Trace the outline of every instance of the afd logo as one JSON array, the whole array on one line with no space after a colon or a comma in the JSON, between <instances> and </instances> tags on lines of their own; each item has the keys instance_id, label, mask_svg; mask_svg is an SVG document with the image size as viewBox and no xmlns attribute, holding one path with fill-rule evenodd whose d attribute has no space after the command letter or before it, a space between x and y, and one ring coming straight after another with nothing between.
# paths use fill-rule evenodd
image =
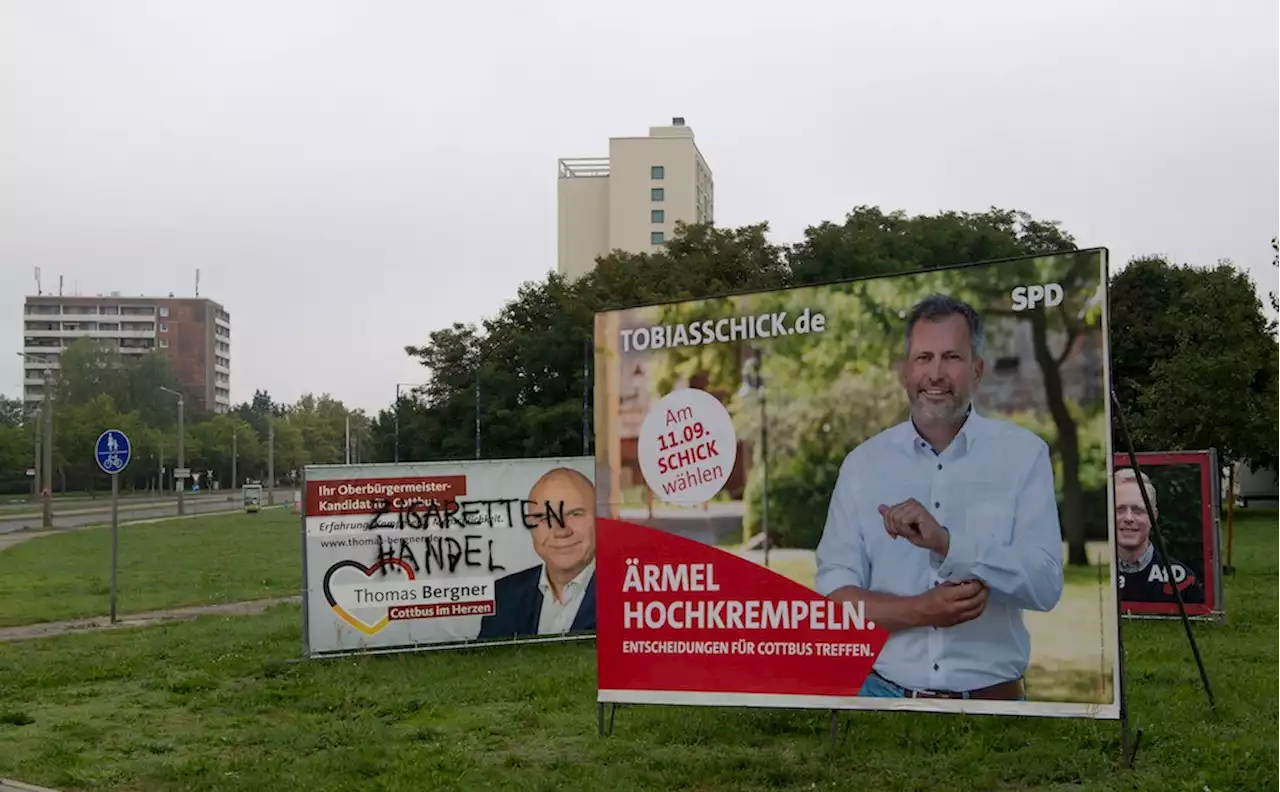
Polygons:
<instances>
[{"instance_id":1,"label":"afd logo","mask_svg":"<svg viewBox=\"0 0 1280 792\"><path fill-rule=\"evenodd\" d=\"M1017 286L1012 291L1012 309L1017 312L1031 309L1040 304L1050 307L1058 306L1062 301L1064 296L1063 288L1058 283L1050 283L1027 286Z\"/></svg>"}]
</instances>

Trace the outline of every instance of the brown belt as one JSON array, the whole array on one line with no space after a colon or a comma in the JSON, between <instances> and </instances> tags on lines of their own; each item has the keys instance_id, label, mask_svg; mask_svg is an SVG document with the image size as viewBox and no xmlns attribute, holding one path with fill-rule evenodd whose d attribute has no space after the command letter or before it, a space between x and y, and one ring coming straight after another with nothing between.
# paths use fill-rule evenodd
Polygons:
<instances>
[{"instance_id":1,"label":"brown belt","mask_svg":"<svg viewBox=\"0 0 1280 792\"><path fill-rule=\"evenodd\" d=\"M896 684L873 671L876 676L903 691L906 698L966 699L993 700L1018 700L1025 695L1023 679L1020 678L969 691L948 691L916 690L908 689Z\"/></svg>"}]
</instances>

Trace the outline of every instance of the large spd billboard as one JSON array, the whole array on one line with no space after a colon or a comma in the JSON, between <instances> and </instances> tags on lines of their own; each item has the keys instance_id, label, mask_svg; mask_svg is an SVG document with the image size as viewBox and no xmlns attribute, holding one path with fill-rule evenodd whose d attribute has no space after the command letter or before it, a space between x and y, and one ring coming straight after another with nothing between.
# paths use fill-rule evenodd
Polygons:
<instances>
[{"instance_id":1,"label":"large spd billboard","mask_svg":"<svg viewBox=\"0 0 1280 792\"><path fill-rule=\"evenodd\" d=\"M599 702L919 710L1118 719L1120 674L1107 341L1107 259L1103 249L1077 252L919 271L893 276L605 312L596 316L596 478L599 514L597 620Z\"/></svg>"}]
</instances>

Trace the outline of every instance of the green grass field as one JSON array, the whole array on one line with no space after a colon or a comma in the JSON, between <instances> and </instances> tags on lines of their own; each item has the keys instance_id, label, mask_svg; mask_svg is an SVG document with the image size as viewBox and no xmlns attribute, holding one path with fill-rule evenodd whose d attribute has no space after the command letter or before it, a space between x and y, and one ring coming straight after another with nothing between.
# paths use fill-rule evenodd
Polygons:
<instances>
[{"instance_id":1,"label":"green grass field","mask_svg":"<svg viewBox=\"0 0 1280 792\"><path fill-rule=\"evenodd\" d=\"M251 514L235 513L121 527L119 540L118 613L124 614L182 606L230 602L299 594L301 581L299 518L284 508ZM109 614L111 535L109 526L38 537L0 552L0 627Z\"/></svg>"},{"instance_id":2,"label":"green grass field","mask_svg":"<svg viewBox=\"0 0 1280 792\"><path fill-rule=\"evenodd\" d=\"M301 653L299 608L283 605L261 616L215 617L148 628L0 644L0 775L64 789L159 790L675 790L1158 790L1172 792L1276 789L1277 679L1277 518L1274 510L1237 521L1234 576L1227 583L1228 623L1193 625L1218 698L1217 711L1209 711L1179 622L1125 622L1130 715L1145 733L1134 770L1119 767L1119 726L1114 722L884 713L848 713L848 735L834 757L828 746L826 712L640 707L621 707L612 739L595 736L595 654L591 642L289 663Z\"/></svg>"}]
</instances>

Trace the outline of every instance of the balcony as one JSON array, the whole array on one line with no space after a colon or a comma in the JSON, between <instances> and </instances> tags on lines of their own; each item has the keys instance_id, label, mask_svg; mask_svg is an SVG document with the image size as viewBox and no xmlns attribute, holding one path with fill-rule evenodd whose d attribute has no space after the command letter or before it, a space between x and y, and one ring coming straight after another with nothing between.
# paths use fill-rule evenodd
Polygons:
<instances>
[{"instance_id":1,"label":"balcony","mask_svg":"<svg viewBox=\"0 0 1280 792\"><path fill-rule=\"evenodd\" d=\"M99 339L126 338L154 338L156 330L122 330L76 329L72 330L64 329L57 330L28 330L23 332L28 338L45 339L72 340L85 337Z\"/></svg>"}]
</instances>

